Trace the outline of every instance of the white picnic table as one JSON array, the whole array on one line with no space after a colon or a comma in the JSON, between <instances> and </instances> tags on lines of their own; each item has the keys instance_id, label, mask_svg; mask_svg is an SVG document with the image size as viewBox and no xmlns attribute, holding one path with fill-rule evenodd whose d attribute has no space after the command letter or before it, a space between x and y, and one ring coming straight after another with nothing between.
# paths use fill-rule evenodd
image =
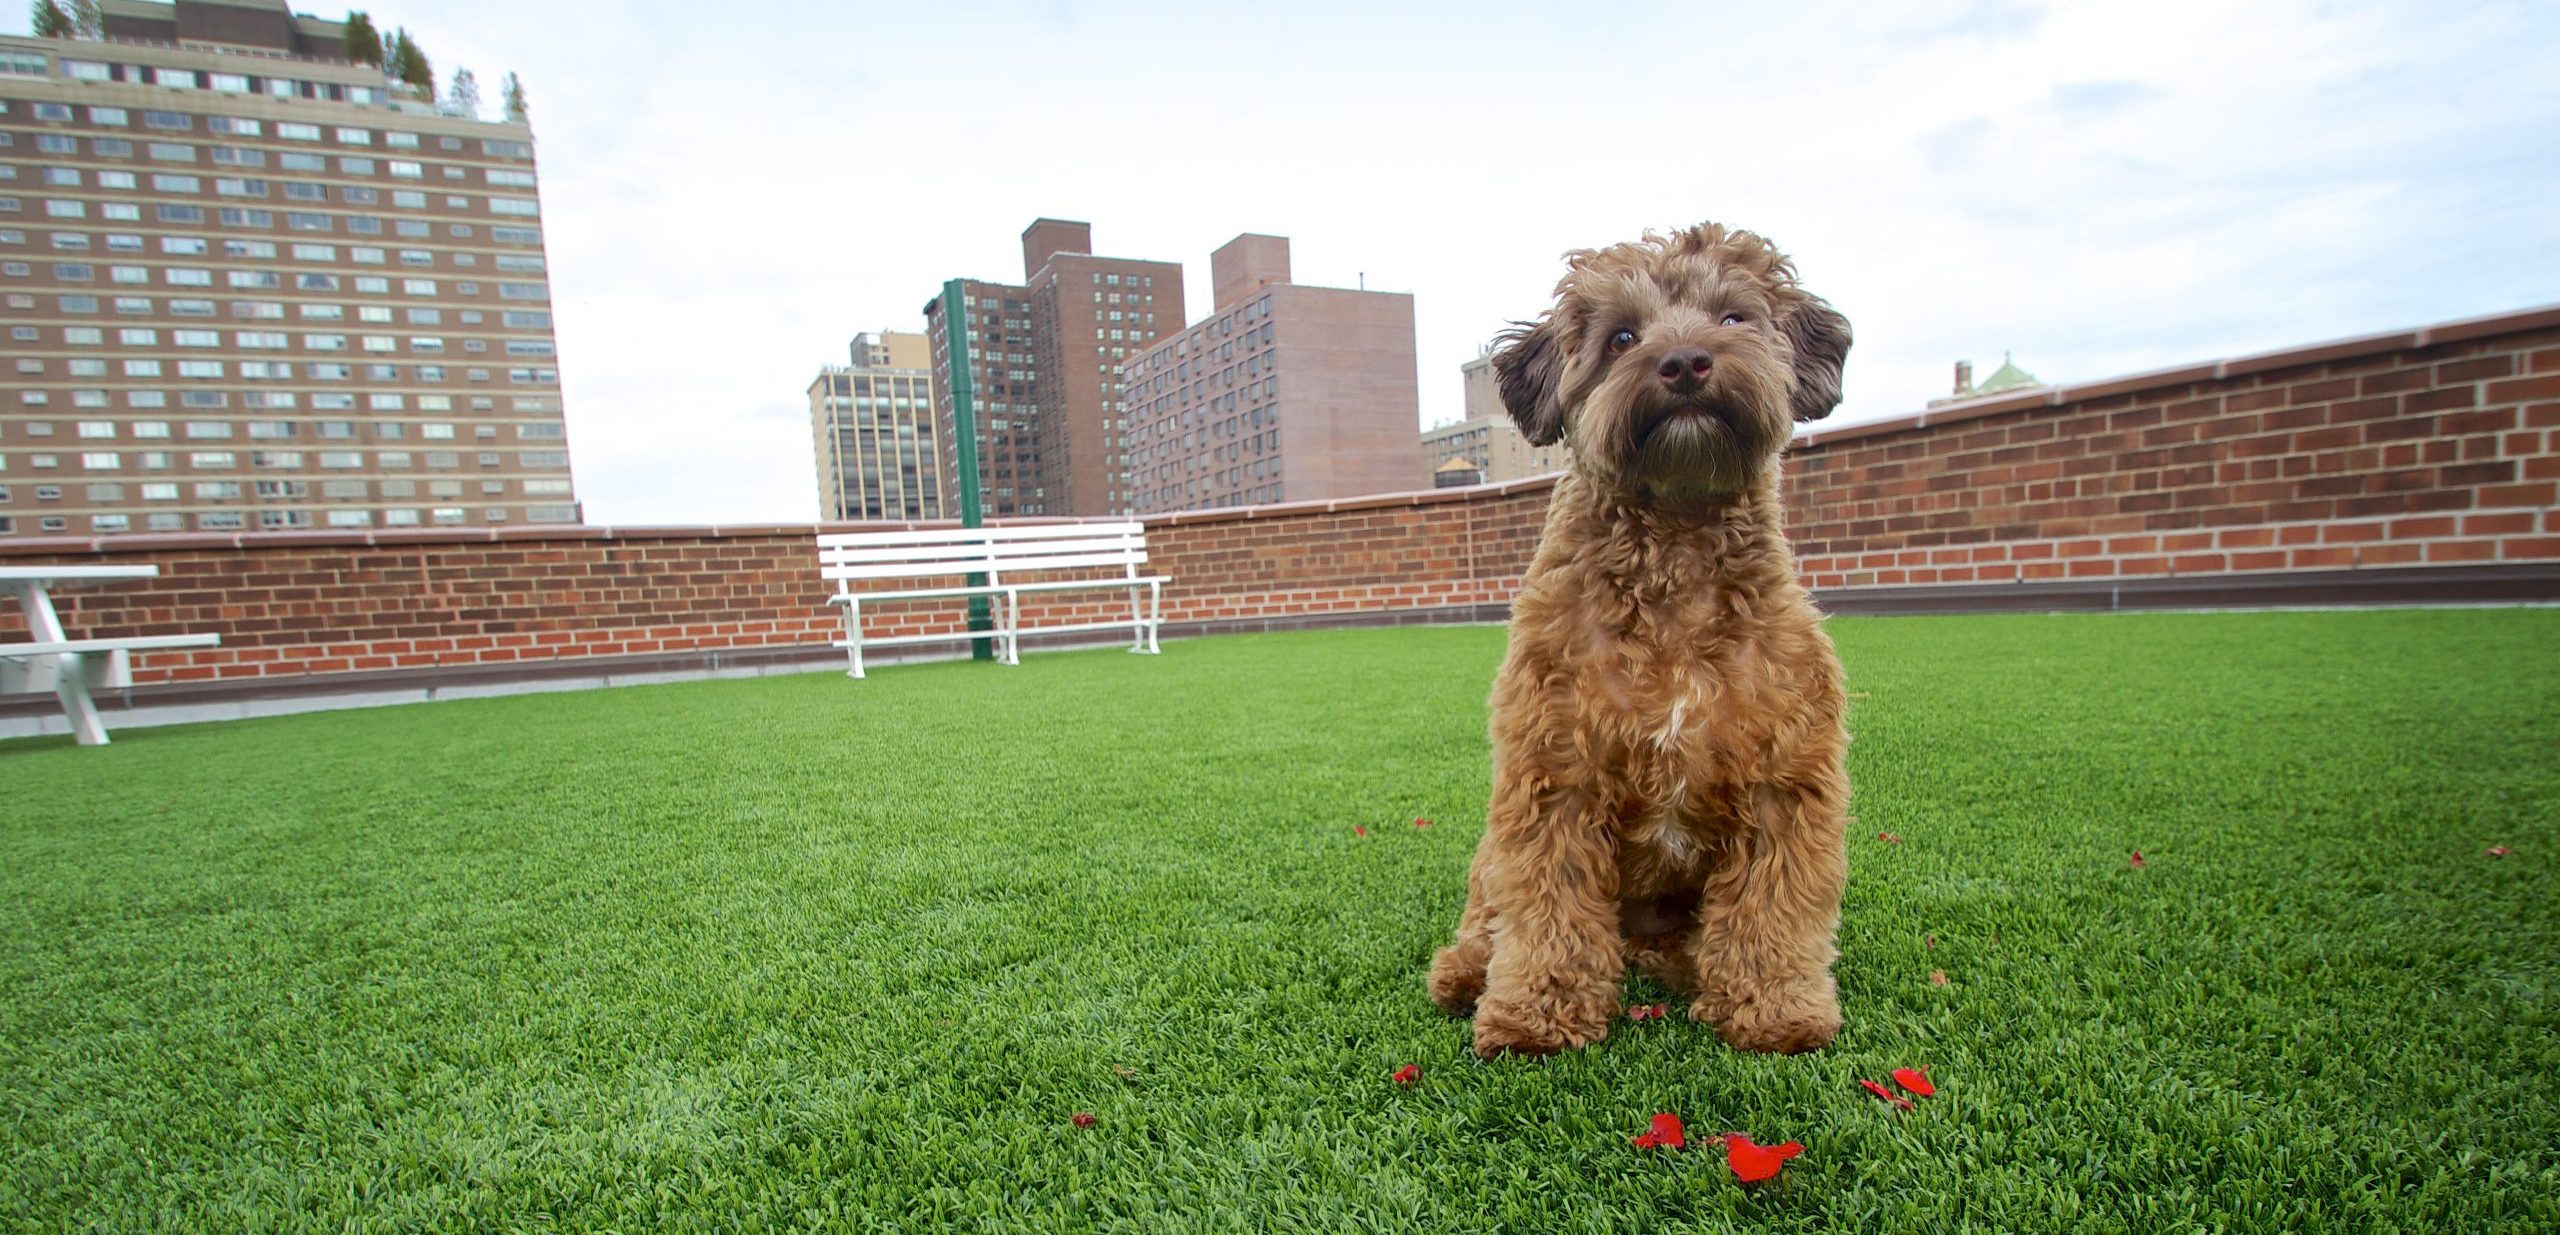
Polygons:
<instances>
[{"instance_id":1,"label":"white picnic table","mask_svg":"<svg viewBox=\"0 0 2560 1235\"><path fill-rule=\"evenodd\" d=\"M60 698L76 741L84 745L106 744L108 738L92 696L95 690L130 686L130 651L219 645L219 634L209 633L77 639L68 636L52 603L53 590L157 577L156 564L0 566L0 590L17 596L30 639L23 641L0 640L0 693L52 691Z\"/></svg>"}]
</instances>

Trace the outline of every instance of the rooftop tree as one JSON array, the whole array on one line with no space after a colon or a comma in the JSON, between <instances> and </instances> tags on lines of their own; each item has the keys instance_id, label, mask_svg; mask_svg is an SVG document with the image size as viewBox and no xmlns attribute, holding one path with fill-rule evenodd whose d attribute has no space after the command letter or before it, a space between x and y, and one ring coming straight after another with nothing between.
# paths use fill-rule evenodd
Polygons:
<instances>
[{"instance_id":1,"label":"rooftop tree","mask_svg":"<svg viewBox=\"0 0 2560 1235\"><path fill-rule=\"evenodd\" d=\"M344 23L344 48L349 61L383 67L383 41L368 12L350 11Z\"/></svg>"},{"instance_id":2,"label":"rooftop tree","mask_svg":"<svg viewBox=\"0 0 2560 1235\"><path fill-rule=\"evenodd\" d=\"M405 28L396 29L387 44L385 68L392 77L417 89L431 101L436 95L434 75L430 61Z\"/></svg>"}]
</instances>

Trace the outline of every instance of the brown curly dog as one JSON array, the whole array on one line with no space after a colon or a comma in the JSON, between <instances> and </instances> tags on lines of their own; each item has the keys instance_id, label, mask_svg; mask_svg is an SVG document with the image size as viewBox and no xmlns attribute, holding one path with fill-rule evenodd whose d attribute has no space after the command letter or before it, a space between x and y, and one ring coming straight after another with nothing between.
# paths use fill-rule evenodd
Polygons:
<instances>
[{"instance_id":1,"label":"brown curly dog","mask_svg":"<svg viewBox=\"0 0 2560 1235\"><path fill-rule=\"evenodd\" d=\"M1555 487L1540 544L1513 607L1509 650L1492 695L1493 788L1487 828L1475 855L1455 941L1435 956L1427 983L1434 1001L1453 1015L1473 1015L1477 1053L1545 1054L1603 1039L1618 1008L1629 963L1692 997L1690 1012L1740 1050L1796 1052L1827 1045L1842 1025L1831 968L1846 868L1843 674L1780 531L1779 457L1795 422L1825 416L1838 404L1850 330L1845 318L1800 286L1790 262L1759 235L1711 224L1573 254L1550 311L1501 337L1493 361L1503 403L1532 443L1568 440L1575 464Z\"/></svg>"}]
</instances>

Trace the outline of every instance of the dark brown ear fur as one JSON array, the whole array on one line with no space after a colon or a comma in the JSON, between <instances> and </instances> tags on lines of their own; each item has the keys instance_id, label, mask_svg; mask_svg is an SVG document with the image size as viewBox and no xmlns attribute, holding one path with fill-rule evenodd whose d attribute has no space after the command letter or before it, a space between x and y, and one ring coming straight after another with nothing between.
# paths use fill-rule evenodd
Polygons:
<instances>
[{"instance_id":1,"label":"dark brown ear fur","mask_svg":"<svg viewBox=\"0 0 2560 1235\"><path fill-rule=\"evenodd\" d=\"M1794 420L1801 422L1821 419L1833 411L1842 399L1843 366L1852 341L1850 325L1845 317L1819 298L1809 297L1784 318L1782 328L1794 350L1794 382L1789 401Z\"/></svg>"},{"instance_id":2,"label":"dark brown ear fur","mask_svg":"<svg viewBox=\"0 0 2560 1235\"><path fill-rule=\"evenodd\" d=\"M1556 337L1556 323L1551 316L1534 324L1524 323L1495 337L1497 346L1491 357L1501 400L1530 444L1542 446L1555 443L1564 435L1563 412L1557 400L1557 387L1564 357Z\"/></svg>"}]
</instances>

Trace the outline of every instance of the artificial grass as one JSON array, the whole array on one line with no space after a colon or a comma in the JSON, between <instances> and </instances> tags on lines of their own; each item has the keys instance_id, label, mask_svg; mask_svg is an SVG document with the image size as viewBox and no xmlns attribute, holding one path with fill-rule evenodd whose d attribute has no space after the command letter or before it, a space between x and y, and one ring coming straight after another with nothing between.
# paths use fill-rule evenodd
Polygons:
<instances>
[{"instance_id":1,"label":"artificial grass","mask_svg":"<svg viewBox=\"0 0 2560 1235\"><path fill-rule=\"evenodd\" d=\"M1829 1051L1790 1059L1739 1055L1685 1019L1620 1024L1604 1044L1552 1060L1481 1063L1421 992L1422 968L1453 922L1487 793L1483 704L1504 632L1472 627L1241 637L1170 644L1162 657L1034 653L1017 669L967 663L484 700L117 734L105 749L42 738L0 744L0 1221L9 1229L1656 1231L1701 1229L2464 1230L2560 1228L2560 1016L2559 611L2505 610L1835 620L1852 686L1856 823L1839 974L1849 1027ZM1808 1147L1775 1181L1739 1186L1704 1136L1728 1128ZM1940 1094L1896 1113L1855 1085L1902 1065L1927 1067ZM1630 1146L1657 1110L1687 1118L1689 1149Z\"/></svg>"}]
</instances>

